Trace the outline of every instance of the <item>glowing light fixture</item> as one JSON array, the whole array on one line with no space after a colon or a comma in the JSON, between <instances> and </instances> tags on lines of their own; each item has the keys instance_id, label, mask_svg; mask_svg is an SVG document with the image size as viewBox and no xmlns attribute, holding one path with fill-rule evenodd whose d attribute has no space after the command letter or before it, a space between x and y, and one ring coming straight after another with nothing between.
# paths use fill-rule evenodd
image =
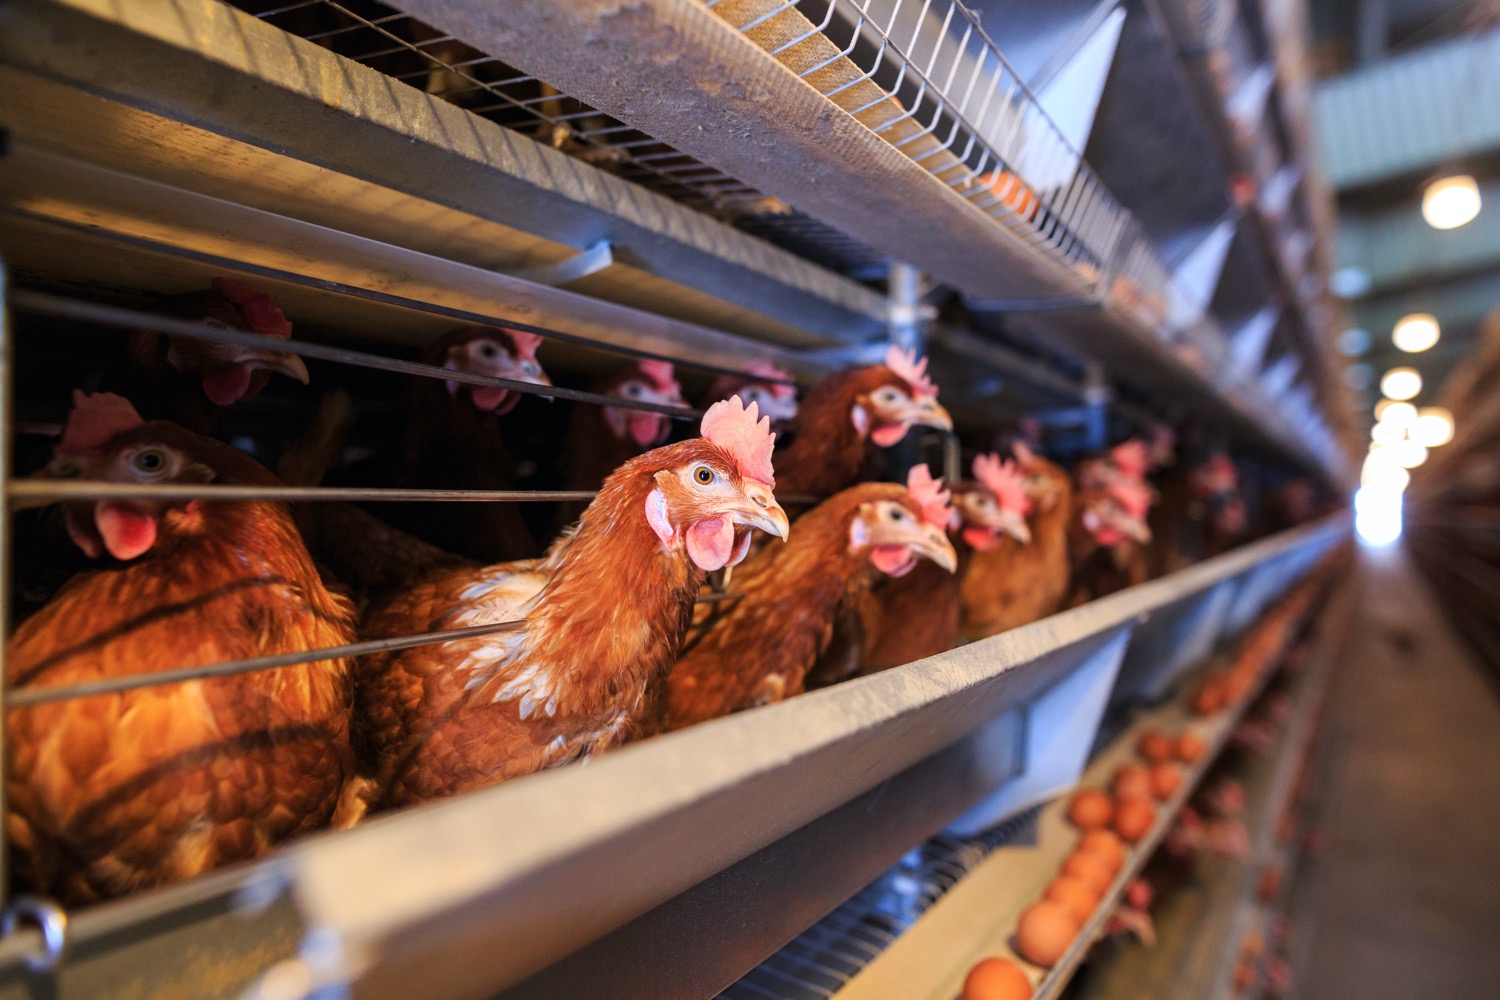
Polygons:
<instances>
[{"instance_id":1,"label":"glowing light fixture","mask_svg":"<svg viewBox=\"0 0 1500 1000\"><path fill-rule=\"evenodd\" d=\"M1354 499L1356 514L1355 527L1361 541L1367 545L1377 547L1391 544L1400 539L1402 531L1402 490L1365 486L1356 492Z\"/></svg>"},{"instance_id":2,"label":"glowing light fixture","mask_svg":"<svg viewBox=\"0 0 1500 1000\"><path fill-rule=\"evenodd\" d=\"M1391 452L1396 462L1402 467L1409 470L1419 467L1426 461L1428 454L1426 447L1414 440L1406 440L1392 447Z\"/></svg>"},{"instance_id":3,"label":"glowing light fixture","mask_svg":"<svg viewBox=\"0 0 1500 1000\"><path fill-rule=\"evenodd\" d=\"M1410 431L1411 438L1427 448L1439 447L1450 442L1454 434L1454 423L1451 413L1443 407L1423 407Z\"/></svg>"},{"instance_id":4,"label":"glowing light fixture","mask_svg":"<svg viewBox=\"0 0 1500 1000\"><path fill-rule=\"evenodd\" d=\"M1440 336L1440 329L1435 317L1429 314L1417 313L1402 317L1395 325L1393 333L1393 341L1398 348L1409 353L1418 353L1429 349L1436 344Z\"/></svg>"},{"instance_id":5,"label":"glowing light fixture","mask_svg":"<svg viewBox=\"0 0 1500 1000\"><path fill-rule=\"evenodd\" d=\"M1375 445L1386 447L1393 447L1406 440L1406 426L1382 420L1373 427L1371 433L1372 440Z\"/></svg>"},{"instance_id":6,"label":"glowing light fixture","mask_svg":"<svg viewBox=\"0 0 1500 1000\"><path fill-rule=\"evenodd\" d=\"M1440 230L1449 230L1465 225L1477 216L1482 204L1479 190L1473 177L1468 175L1454 175L1435 180L1424 189L1422 200L1422 215L1429 225Z\"/></svg>"},{"instance_id":7,"label":"glowing light fixture","mask_svg":"<svg viewBox=\"0 0 1500 1000\"><path fill-rule=\"evenodd\" d=\"M1405 489L1411 479L1408 471L1397 462L1393 454L1393 449L1373 449L1367 456L1361 471L1361 486L1378 491L1400 492Z\"/></svg>"},{"instance_id":8,"label":"glowing light fixture","mask_svg":"<svg viewBox=\"0 0 1500 1000\"><path fill-rule=\"evenodd\" d=\"M1380 383L1382 392L1388 398L1400 401L1409 400L1420 393L1422 386L1421 375L1412 367L1397 367L1386 372Z\"/></svg>"},{"instance_id":9,"label":"glowing light fixture","mask_svg":"<svg viewBox=\"0 0 1500 1000\"><path fill-rule=\"evenodd\" d=\"M1383 399L1376 405L1374 413L1377 421L1386 422L1402 426L1412 423L1417 419L1418 411L1412 404L1391 399Z\"/></svg>"}]
</instances>

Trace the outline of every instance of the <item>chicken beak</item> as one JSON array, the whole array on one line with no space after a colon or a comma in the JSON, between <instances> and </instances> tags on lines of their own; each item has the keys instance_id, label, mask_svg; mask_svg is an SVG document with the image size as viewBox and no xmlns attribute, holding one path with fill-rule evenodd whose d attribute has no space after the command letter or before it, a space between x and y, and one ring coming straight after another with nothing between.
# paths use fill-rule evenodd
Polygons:
<instances>
[{"instance_id":1,"label":"chicken beak","mask_svg":"<svg viewBox=\"0 0 1500 1000\"><path fill-rule=\"evenodd\" d=\"M956 552L945 531L932 525L926 525L918 538L911 543L910 548L916 554L928 559L949 573L955 573L957 566L957 557Z\"/></svg>"},{"instance_id":2,"label":"chicken beak","mask_svg":"<svg viewBox=\"0 0 1500 1000\"><path fill-rule=\"evenodd\" d=\"M238 363L243 364L253 370L262 370L282 374L305 385L310 383L310 376L304 361L297 355L281 352L257 350L248 350L234 360Z\"/></svg>"},{"instance_id":3,"label":"chicken beak","mask_svg":"<svg viewBox=\"0 0 1500 1000\"><path fill-rule=\"evenodd\" d=\"M789 519L774 497L771 487L753 480L745 479L742 490L746 502L729 511L734 522L743 526L760 529L785 541L789 538Z\"/></svg>"},{"instance_id":4,"label":"chicken beak","mask_svg":"<svg viewBox=\"0 0 1500 1000\"><path fill-rule=\"evenodd\" d=\"M932 396L923 396L914 401L912 409L913 413L910 422L915 425L919 425L950 432L953 430L952 418L946 409Z\"/></svg>"},{"instance_id":5,"label":"chicken beak","mask_svg":"<svg viewBox=\"0 0 1500 1000\"><path fill-rule=\"evenodd\" d=\"M1152 539L1152 534L1147 524L1141 519L1129 516L1121 516L1114 519L1113 526L1125 536L1141 544L1149 544Z\"/></svg>"},{"instance_id":6,"label":"chicken beak","mask_svg":"<svg viewBox=\"0 0 1500 1000\"><path fill-rule=\"evenodd\" d=\"M1028 524L1024 516L1014 511L1005 511L1002 515L1000 529L1005 533L1023 545L1030 543L1033 538Z\"/></svg>"}]
</instances>

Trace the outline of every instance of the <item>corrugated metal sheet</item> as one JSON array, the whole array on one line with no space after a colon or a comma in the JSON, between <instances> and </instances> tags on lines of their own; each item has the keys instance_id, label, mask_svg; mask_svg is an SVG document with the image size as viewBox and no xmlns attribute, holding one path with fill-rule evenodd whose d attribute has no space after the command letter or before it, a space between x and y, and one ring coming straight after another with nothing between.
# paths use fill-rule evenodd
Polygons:
<instances>
[{"instance_id":1,"label":"corrugated metal sheet","mask_svg":"<svg viewBox=\"0 0 1500 1000\"><path fill-rule=\"evenodd\" d=\"M1347 188L1420 170L1446 160L1500 148L1500 31L1496 30L1443 43L1322 83L1316 90L1314 115L1320 153L1329 181L1337 188Z\"/></svg>"}]
</instances>

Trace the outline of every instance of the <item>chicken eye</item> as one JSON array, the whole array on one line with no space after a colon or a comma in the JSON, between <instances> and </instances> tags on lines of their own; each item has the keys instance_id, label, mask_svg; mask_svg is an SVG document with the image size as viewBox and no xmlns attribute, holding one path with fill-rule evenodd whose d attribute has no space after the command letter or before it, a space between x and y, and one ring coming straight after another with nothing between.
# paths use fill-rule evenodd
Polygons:
<instances>
[{"instance_id":1,"label":"chicken eye","mask_svg":"<svg viewBox=\"0 0 1500 1000\"><path fill-rule=\"evenodd\" d=\"M694 472L694 478L697 483L704 486L711 485L717 478L716 474L713 470L706 466L698 466Z\"/></svg>"},{"instance_id":2,"label":"chicken eye","mask_svg":"<svg viewBox=\"0 0 1500 1000\"><path fill-rule=\"evenodd\" d=\"M889 512L889 520L898 522L906 519L906 514L905 510L899 507L892 507Z\"/></svg>"},{"instance_id":3,"label":"chicken eye","mask_svg":"<svg viewBox=\"0 0 1500 1000\"><path fill-rule=\"evenodd\" d=\"M894 404L899 400L900 395L894 388L886 387L878 391L876 395L877 400L884 404Z\"/></svg>"},{"instance_id":4,"label":"chicken eye","mask_svg":"<svg viewBox=\"0 0 1500 1000\"><path fill-rule=\"evenodd\" d=\"M497 344L492 341L480 341L477 348L480 358L486 360L492 360L499 356L500 350Z\"/></svg>"},{"instance_id":5,"label":"chicken eye","mask_svg":"<svg viewBox=\"0 0 1500 1000\"><path fill-rule=\"evenodd\" d=\"M631 383L624 386L624 395L631 398L641 398L643 390L639 384Z\"/></svg>"},{"instance_id":6,"label":"chicken eye","mask_svg":"<svg viewBox=\"0 0 1500 1000\"><path fill-rule=\"evenodd\" d=\"M153 475L161 472L167 467L167 455L159 449L145 449L136 453L132 458L132 463L137 471Z\"/></svg>"}]
</instances>

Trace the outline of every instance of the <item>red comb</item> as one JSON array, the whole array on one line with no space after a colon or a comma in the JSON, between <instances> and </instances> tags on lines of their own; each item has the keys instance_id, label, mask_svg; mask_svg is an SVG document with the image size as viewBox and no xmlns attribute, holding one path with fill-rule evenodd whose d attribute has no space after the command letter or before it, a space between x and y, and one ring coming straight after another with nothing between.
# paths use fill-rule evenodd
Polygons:
<instances>
[{"instance_id":1,"label":"red comb","mask_svg":"<svg viewBox=\"0 0 1500 1000\"><path fill-rule=\"evenodd\" d=\"M238 306L253 331L261 334L279 339L290 339L293 326L277 306L273 297L268 293L226 278L216 277L210 282L213 290Z\"/></svg>"},{"instance_id":2,"label":"red comb","mask_svg":"<svg viewBox=\"0 0 1500 1000\"><path fill-rule=\"evenodd\" d=\"M795 397L795 386L788 384L791 380L790 374L775 366L765 362L751 362L742 375L726 375L716 379L710 388L710 397L717 400L727 399L740 389L752 385L763 385L774 399L790 399Z\"/></svg>"},{"instance_id":3,"label":"red comb","mask_svg":"<svg viewBox=\"0 0 1500 1000\"><path fill-rule=\"evenodd\" d=\"M908 473L907 489L922 511L923 520L930 525L946 530L951 521L953 512L950 505L951 491L943 490L941 481L933 478L927 465L921 464L912 468Z\"/></svg>"},{"instance_id":4,"label":"red comb","mask_svg":"<svg viewBox=\"0 0 1500 1000\"><path fill-rule=\"evenodd\" d=\"M680 391L680 385L675 378L674 367L672 362L654 359L642 359L638 364L638 368L656 387L659 391L666 392Z\"/></svg>"},{"instance_id":5,"label":"red comb","mask_svg":"<svg viewBox=\"0 0 1500 1000\"><path fill-rule=\"evenodd\" d=\"M888 350L885 357L885 364L908 384L916 396L936 396L938 389L926 373L928 363L926 358L918 358L914 350L909 348L905 349L892 345Z\"/></svg>"},{"instance_id":6,"label":"red comb","mask_svg":"<svg viewBox=\"0 0 1500 1000\"><path fill-rule=\"evenodd\" d=\"M76 389L73 394L73 408L67 418L60 441L56 449L59 454L76 455L96 454L118 435L143 424L143 420L130 402L121 396L109 393L88 394Z\"/></svg>"},{"instance_id":7,"label":"red comb","mask_svg":"<svg viewBox=\"0 0 1500 1000\"><path fill-rule=\"evenodd\" d=\"M1016 461L1001 461L996 453L976 456L972 466L974 477L982 486L996 497L1002 509L1025 515L1031 512L1032 502L1025 489L1024 478Z\"/></svg>"},{"instance_id":8,"label":"red comb","mask_svg":"<svg viewBox=\"0 0 1500 1000\"><path fill-rule=\"evenodd\" d=\"M1113 462L1122 474L1134 479L1143 479L1149 467L1149 453L1144 443L1138 439L1132 439L1115 447L1110 453Z\"/></svg>"},{"instance_id":9,"label":"red comb","mask_svg":"<svg viewBox=\"0 0 1500 1000\"><path fill-rule=\"evenodd\" d=\"M732 457L741 476L774 487L772 456L776 435L770 431L770 417L759 417L758 406L753 401L747 409L738 395L730 399L714 403L706 412L699 427L702 436L728 453Z\"/></svg>"}]
</instances>

